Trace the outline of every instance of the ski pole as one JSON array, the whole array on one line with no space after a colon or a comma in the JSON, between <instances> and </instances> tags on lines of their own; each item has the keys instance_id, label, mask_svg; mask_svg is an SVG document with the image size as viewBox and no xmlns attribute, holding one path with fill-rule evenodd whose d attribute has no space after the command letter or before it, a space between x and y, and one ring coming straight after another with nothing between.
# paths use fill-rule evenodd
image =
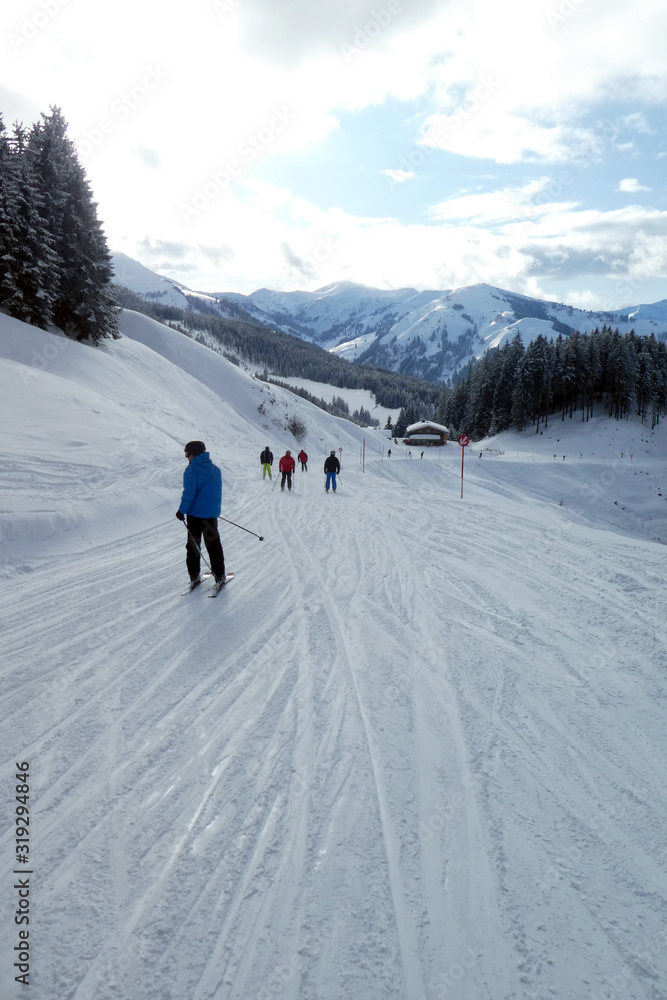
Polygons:
<instances>
[{"instance_id":1,"label":"ski pole","mask_svg":"<svg viewBox=\"0 0 667 1000\"><path fill-rule=\"evenodd\" d=\"M259 535L256 533L221 516L220 519L249 533L254 535L256 537L261 541L264 540L264 536Z\"/></svg>"},{"instance_id":2,"label":"ski pole","mask_svg":"<svg viewBox=\"0 0 667 1000\"><path fill-rule=\"evenodd\" d=\"M207 560L203 555L201 549L195 540L187 525L187 524L184 520L183 524L184 523L188 532L189 539L192 545L199 555L201 559L203 559L210 572L212 573L212 569L211 566Z\"/></svg>"}]
</instances>

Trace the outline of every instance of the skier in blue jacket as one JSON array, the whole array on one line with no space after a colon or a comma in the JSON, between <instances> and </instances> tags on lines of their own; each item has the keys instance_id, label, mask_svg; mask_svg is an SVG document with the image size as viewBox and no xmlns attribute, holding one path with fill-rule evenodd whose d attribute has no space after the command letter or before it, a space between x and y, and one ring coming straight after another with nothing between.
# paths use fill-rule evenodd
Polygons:
<instances>
[{"instance_id":1,"label":"skier in blue jacket","mask_svg":"<svg viewBox=\"0 0 667 1000\"><path fill-rule=\"evenodd\" d=\"M201 582L200 571L200 555L202 534L209 557L211 569L217 583L221 583L225 578L224 555L217 524L221 509L222 486L220 469L212 462L203 441L192 441L186 444L184 450L188 463L183 475L183 492L176 518L187 522L188 538L186 546L186 564L193 588Z\"/></svg>"}]
</instances>

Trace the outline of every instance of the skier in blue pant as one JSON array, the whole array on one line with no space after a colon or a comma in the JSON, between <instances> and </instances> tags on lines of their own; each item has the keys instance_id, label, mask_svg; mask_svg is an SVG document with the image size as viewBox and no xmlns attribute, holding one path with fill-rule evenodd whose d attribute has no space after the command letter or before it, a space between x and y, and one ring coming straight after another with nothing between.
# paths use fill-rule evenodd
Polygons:
<instances>
[{"instance_id":1,"label":"skier in blue pant","mask_svg":"<svg viewBox=\"0 0 667 1000\"><path fill-rule=\"evenodd\" d=\"M324 463L324 471L326 475L326 483L325 488L328 493L331 487L335 493L336 491L336 476L340 471L340 463L333 450L332 450Z\"/></svg>"}]
</instances>

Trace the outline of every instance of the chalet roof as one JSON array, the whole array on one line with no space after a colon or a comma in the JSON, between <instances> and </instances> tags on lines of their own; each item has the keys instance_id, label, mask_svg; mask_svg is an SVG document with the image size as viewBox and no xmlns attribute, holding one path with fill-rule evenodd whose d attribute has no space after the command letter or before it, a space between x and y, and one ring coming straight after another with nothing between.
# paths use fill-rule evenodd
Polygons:
<instances>
[{"instance_id":1,"label":"chalet roof","mask_svg":"<svg viewBox=\"0 0 667 1000\"><path fill-rule=\"evenodd\" d=\"M410 425L406 429L406 435L417 434L421 432L425 432L434 431L440 434L444 433L449 435L449 430L446 426L430 421L426 421L422 420Z\"/></svg>"}]
</instances>

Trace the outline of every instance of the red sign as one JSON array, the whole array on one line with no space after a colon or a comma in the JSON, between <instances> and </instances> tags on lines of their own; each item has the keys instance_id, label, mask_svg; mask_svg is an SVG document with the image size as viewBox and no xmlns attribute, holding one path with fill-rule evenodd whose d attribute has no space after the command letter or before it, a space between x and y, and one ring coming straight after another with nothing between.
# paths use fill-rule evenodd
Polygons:
<instances>
[{"instance_id":1,"label":"red sign","mask_svg":"<svg viewBox=\"0 0 667 1000\"><path fill-rule=\"evenodd\" d=\"M462 447L469 445L470 441L469 437L465 434L461 434L458 439L458 444Z\"/></svg>"}]
</instances>

